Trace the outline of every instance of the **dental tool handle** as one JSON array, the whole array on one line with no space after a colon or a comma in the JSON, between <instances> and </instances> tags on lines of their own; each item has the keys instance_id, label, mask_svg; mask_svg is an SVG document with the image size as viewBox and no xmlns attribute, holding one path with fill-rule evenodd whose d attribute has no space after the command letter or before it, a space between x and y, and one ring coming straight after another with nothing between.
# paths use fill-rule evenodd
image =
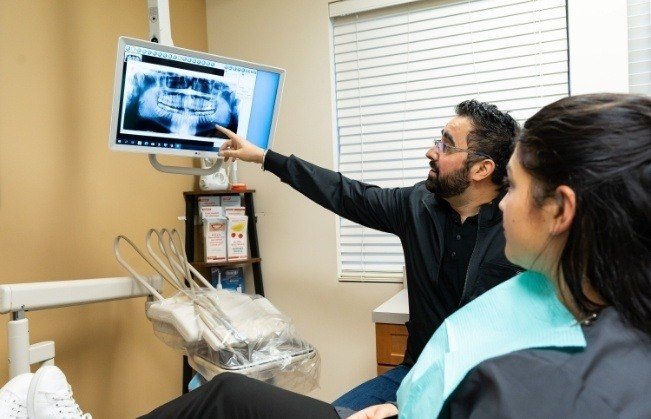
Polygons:
<instances>
[{"instance_id":1,"label":"dental tool handle","mask_svg":"<svg viewBox=\"0 0 651 419\"><path fill-rule=\"evenodd\" d=\"M164 298L154 287L149 284L147 280L136 272L122 257L119 250L119 244L121 240L125 241L144 258L144 256L140 250L135 246L131 240L124 236L121 235L116 237L114 241L114 253L119 264L125 268L131 275L133 279L135 279L151 293L156 299L160 300L164 300Z\"/></svg>"},{"instance_id":2,"label":"dental tool handle","mask_svg":"<svg viewBox=\"0 0 651 419\"><path fill-rule=\"evenodd\" d=\"M172 282L176 288L180 290L184 287L181 280L177 277L163 261L163 260L158 257L152 246L152 236L156 235L160 247L162 239L159 232L154 229L150 229L147 234L146 239L146 246L148 251L150 255L163 271L164 270L170 278L165 277L165 279Z\"/></svg>"},{"instance_id":3,"label":"dental tool handle","mask_svg":"<svg viewBox=\"0 0 651 419\"><path fill-rule=\"evenodd\" d=\"M215 287L208 281L205 278L199 271L190 264L187 265L190 270L199 281L205 286L209 289L214 291Z\"/></svg>"}]
</instances>

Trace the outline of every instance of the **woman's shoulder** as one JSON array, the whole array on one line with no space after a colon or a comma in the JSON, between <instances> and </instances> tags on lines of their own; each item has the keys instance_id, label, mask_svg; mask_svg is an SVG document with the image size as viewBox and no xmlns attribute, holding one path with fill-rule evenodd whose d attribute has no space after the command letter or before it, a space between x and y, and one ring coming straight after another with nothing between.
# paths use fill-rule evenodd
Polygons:
<instances>
[{"instance_id":1,"label":"woman's shoulder","mask_svg":"<svg viewBox=\"0 0 651 419\"><path fill-rule=\"evenodd\" d=\"M444 417L486 419L495 417L506 418L548 418L552 417L605 419L618 416L614 407L598 394L584 391L579 381L561 367L562 362L552 362L544 357L539 357L529 351L519 352L485 361L470 372L449 399L444 411Z\"/></svg>"},{"instance_id":2,"label":"woman's shoulder","mask_svg":"<svg viewBox=\"0 0 651 419\"><path fill-rule=\"evenodd\" d=\"M593 324L584 327L587 345L583 350L551 348L527 349L490 359L481 363L469 373L450 399L449 407L453 417L473 416L468 412L457 414L466 407L475 410L481 405L481 411L498 412L500 417L517 417L527 412L539 412L541 417L651 417L651 401L646 395L651 394L651 338L625 324L613 309L605 309Z\"/></svg>"},{"instance_id":3,"label":"woman's shoulder","mask_svg":"<svg viewBox=\"0 0 651 419\"><path fill-rule=\"evenodd\" d=\"M595 375L607 374L611 379L623 374L630 380L632 376L643 375L651 380L651 336L625 323L622 317L611 307L603 310L593 323L582 326L587 343L585 348L541 348L527 349L490 359L478 366L488 368L499 368L506 371L518 372L535 370L541 374L555 374L560 371L571 380L586 380Z\"/></svg>"}]
</instances>

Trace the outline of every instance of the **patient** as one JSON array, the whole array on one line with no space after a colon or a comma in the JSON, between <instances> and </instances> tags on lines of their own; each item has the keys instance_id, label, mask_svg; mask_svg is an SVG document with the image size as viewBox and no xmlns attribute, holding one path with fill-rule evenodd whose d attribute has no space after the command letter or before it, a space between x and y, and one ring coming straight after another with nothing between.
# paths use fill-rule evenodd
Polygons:
<instances>
[{"instance_id":1,"label":"patient","mask_svg":"<svg viewBox=\"0 0 651 419\"><path fill-rule=\"evenodd\" d=\"M547 106L527 121L508 166L509 191L499 206L503 209L507 259L530 270L504 283L453 314L436 332L398 392L398 403L373 406L352 415L354 419L399 416L414 418L430 417L491 418L553 417L574 418L651 417L651 159L651 98L641 96L603 94L568 97ZM329 404L233 373L221 374L207 384L152 411L147 418L338 418L347 414ZM508 322L530 324L532 329L511 327ZM483 311L486 318L468 316Z\"/></svg>"}]
</instances>

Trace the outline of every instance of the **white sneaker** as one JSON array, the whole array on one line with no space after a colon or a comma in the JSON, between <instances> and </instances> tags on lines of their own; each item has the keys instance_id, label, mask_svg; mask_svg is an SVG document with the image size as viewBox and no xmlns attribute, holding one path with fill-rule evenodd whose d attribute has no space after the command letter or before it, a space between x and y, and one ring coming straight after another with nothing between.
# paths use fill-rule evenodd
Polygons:
<instances>
[{"instance_id":1,"label":"white sneaker","mask_svg":"<svg viewBox=\"0 0 651 419\"><path fill-rule=\"evenodd\" d=\"M62 371L57 366L42 366L34 375L29 386L27 394L27 411L30 419L93 419L89 413L84 414L73 398L71 387Z\"/></svg>"},{"instance_id":2,"label":"white sneaker","mask_svg":"<svg viewBox=\"0 0 651 419\"><path fill-rule=\"evenodd\" d=\"M27 396L30 383L34 374L30 373L24 373L13 378L0 389L0 418L28 418L27 411Z\"/></svg>"}]
</instances>

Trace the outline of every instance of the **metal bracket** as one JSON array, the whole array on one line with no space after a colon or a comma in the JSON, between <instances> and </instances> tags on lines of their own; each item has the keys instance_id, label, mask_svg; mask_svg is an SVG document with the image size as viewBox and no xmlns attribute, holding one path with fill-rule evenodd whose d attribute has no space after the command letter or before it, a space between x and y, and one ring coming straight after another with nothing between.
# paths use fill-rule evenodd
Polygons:
<instances>
[{"instance_id":1,"label":"metal bracket","mask_svg":"<svg viewBox=\"0 0 651 419\"><path fill-rule=\"evenodd\" d=\"M223 162L223 158L217 158L213 166L204 169L191 167L169 166L164 165L157 161L157 154L149 154L149 160L153 167L160 171L165 173L178 174L192 175L201 176L207 176L218 172L221 168Z\"/></svg>"}]
</instances>

